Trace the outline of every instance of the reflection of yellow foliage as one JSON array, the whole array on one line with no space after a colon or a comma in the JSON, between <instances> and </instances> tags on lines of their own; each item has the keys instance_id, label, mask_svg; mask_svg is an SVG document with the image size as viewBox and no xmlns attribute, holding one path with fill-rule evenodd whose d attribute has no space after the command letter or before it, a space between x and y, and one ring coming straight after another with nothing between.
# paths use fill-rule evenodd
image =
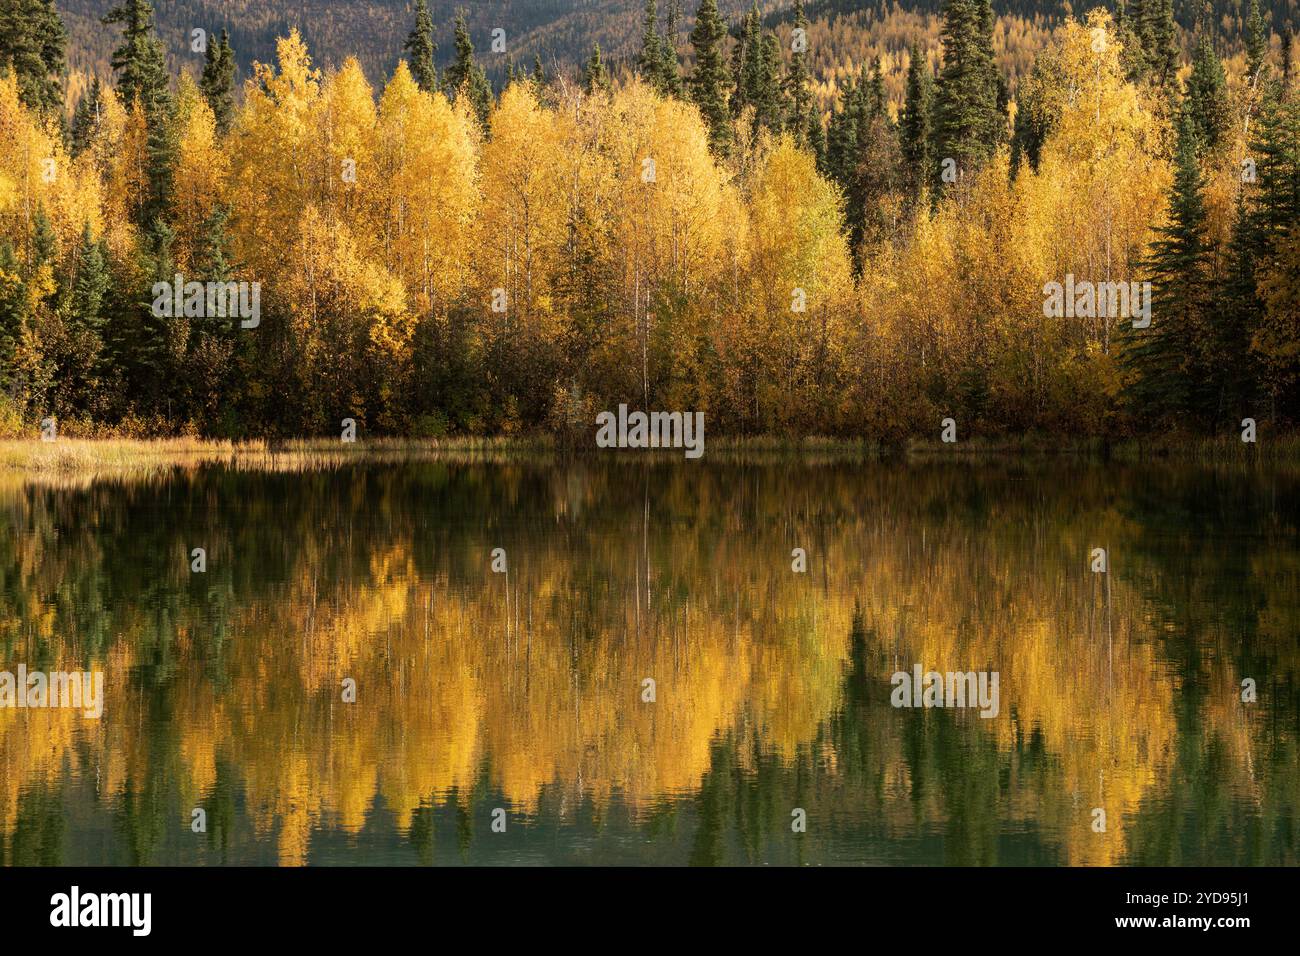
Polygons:
<instances>
[{"instance_id":1,"label":"reflection of yellow foliage","mask_svg":"<svg viewBox=\"0 0 1300 956\"><path fill-rule=\"evenodd\" d=\"M871 735L870 755L844 752L824 727L843 708L853 608L862 605L869 681L883 688L894 669L995 670L1000 674L1000 716L990 721L966 711L941 715L1007 762L1014 781L995 818L1057 839L1065 862L1110 865L1126 858L1130 820L1168 781L1174 762L1176 679L1160 653L1158 622L1148 618L1139 580L1120 573L1108 580L1087 570L1088 546L1102 540L1118 556L1143 533L1099 498L1080 503L1046 535L1025 533L1023 502L993 510L975 527L894 494L895 485L829 478L797 492L773 475L754 512L711 482L662 473L664 500L710 520L699 528L645 526L633 541L574 529L563 545L541 536L530 553L513 549L510 575L489 573L485 547L460 557L479 570L458 576L429 560L412 525L394 521L353 555L351 538L291 527L298 563L282 585L245 596L224 614L219 681L211 678L207 628L184 615L166 633L181 806L198 806L213 791L219 763L231 769L259 837L276 842L281 863L304 863L317 828L358 832L381 801L405 832L416 808L473 790L482 768L518 812L536 813L544 787L559 790L562 815L590 799L599 809L620 798L638 812L701 787L717 740L733 738L743 767L760 748L788 764L816 743L816 761L832 778L851 769L881 783L867 799L893 833L943 825L949 808L942 789L919 784L903 743L907 716L882 706L858 732ZM56 787L66 771L95 780L102 800L140 788L160 750L141 729L151 706L133 678L140 647L161 639L148 612L128 608L116 619L114 638L102 659L109 699L102 722L65 711L0 711L0 833L13 834L22 787ZM1239 703L1240 678L1227 655L1206 664L1203 733L1225 757L1236 791L1259 794L1258 727ZM69 575L38 535L0 540L19 581ZM615 486L575 476L550 485L557 517L593 511ZM38 635L62 662L78 658L48 603L23 609L24 634ZM809 495L836 532L815 539L801 523L797 494ZM1260 621L1269 647L1283 647L1295 623L1264 610ZM1041 738L1049 765L1031 770L1017 761L1022 741ZM787 533L809 546L810 573L791 572ZM1270 557L1258 570L1265 577L1295 576ZM1107 833L1091 832L1093 807L1106 809ZM357 681L357 703L342 701L343 679ZM654 704L641 700L644 679L656 681ZM367 504L386 510L391 499L383 493ZM592 569L622 569L596 579Z\"/></svg>"}]
</instances>

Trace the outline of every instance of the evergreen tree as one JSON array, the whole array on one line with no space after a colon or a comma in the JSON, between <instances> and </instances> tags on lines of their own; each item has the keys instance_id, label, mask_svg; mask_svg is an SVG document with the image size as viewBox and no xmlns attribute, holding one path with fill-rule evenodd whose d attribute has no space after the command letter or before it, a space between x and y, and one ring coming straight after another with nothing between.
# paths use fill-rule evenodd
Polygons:
<instances>
[{"instance_id":1,"label":"evergreen tree","mask_svg":"<svg viewBox=\"0 0 1300 956\"><path fill-rule=\"evenodd\" d=\"M0 73L10 69L16 77L21 101L29 108L48 118L60 119L63 102L63 84L66 77L66 55L67 35L62 21L51 0L4 0L0 5Z\"/></svg>"},{"instance_id":2,"label":"evergreen tree","mask_svg":"<svg viewBox=\"0 0 1300 956\"><path fill-rule=\"evenodd\" d=\"M84 225L81 243L77 255L78 265L71 298L73 317L76 323L98 335L103 323L103 309L111 284L111 277L108 270L107 251L104 241L93 240L89 221Z\"/></svg>"},{"instance_id":3,"label":"evergreen tree","mask_svg":"<svg viewBox=\"0 0 1300 956\"><path fill-rule=\"evenodd\" d=\"M1251 211L1253 254L1258 262L1270 258L1276 249L1277 241L1300 221L1300 103L1284 99L1280 84L1274 84L1269 89L1260 110L1259 122L1255 125L1249 155L1255 160L1256 180L1253 190L1254 198Z\"/></svg>"},{"instance_id":4,"label":"evergreen tree","mask_svg":"<svg viewBox=\"0 0 1300 956\"><path fill-rule=\"evenodd\" d=\"M547 81L540 53L535 53L534 63L532 73L530 79L533 89L534 95L540 98L547 85Z\"/></svg>"},{"instance_id":5,"label":"evergreen tree","mask_svg":"<svg viewBox=\"0 0 1300 956\"><path fill-rule=\"evenodd\" d=\"M1010 161L1011 173L1014 178L1022 162L1028 162L1030 169L1037 172L1042 148L1050 133L1055 119L1048 104L1044 102L1039 73L1041 63L1036 65L1030 76L1022 83L1012 136Z\"/></svg>"},{"instance_id":6,"label":"evergreen tree","mask_svg":"<svg viewBox=\"0 0 1300 956\"><path fill-rule=\"evenodd\" d=\"M732 116L739 116L747 106L755 106L760 84L761 62L762 55L759 26L759 13L755 2L743 19L736 45L733 49L732 78L733 87L730 102Z\"/></svg>"},{"instance_id":7,"label":"evergreen tree","mask_svg":"<svg viewBox=\"0 0 1300 956\"><path fill-rule=\"evenodd\" d=\"M665 32L659 45L660 55L660 75L662 88L669 95L680 99L684 94L684 87L677 50L678 35L681 17L681 0L669 0L668 14L665 25Z\"/></svg>"},{"instance_id":8,"label":"evergreen tree","mask_svg":"<svg viewBox=\"0 0 1300 956\"><path fill-rule=\"evenodd\" d=\"M433 38L433 21L427 5L427 0L417 0L415 14L415 25L404 44L404 51L410 56L410 69L419 89L431 94L438 91L438 76L435 60L437 46Z\"/></svg>"},{"instance_id":9,"label":"evergreen tree","mask_svg":"<svg viewBox=\"0 0 1300 956\"><path fill-rule=\"evenodd\" d=\"M864 95L857 80L851 78L843 89L838 103L830 119L826 134L826 164L828 175L845 189L849 187L857 160L858 133L864 118Z\"/></svg>"},{"instance_id":10,"label":"evergreen tree","mask_svg":"<svg viewBox=\"0 0 1300 956\"><path fill-rule=\"evenodd\" d=\"M796 0L793 10L794 14L793 24L796 31L802 31L803 42L792 44L791 57L784 84L785 97L788 107L785 124L801 145L807 145L811 128L809 120L814 110L813 100L809 87L811 78L807 58L807 32L809 25L802 0Z\"/></svg>"},{"instance_id":11,"label":"evergreen tree","mask_svg":"<svg viewBox=\"0 0 1300 956\"><path fill-rule=\"evenodd\" d=\"M123 103L129 108L138 97L148 116L168 106L168 79L166 74L164 48L154 31L154 12L150 0L124 0L102 18L105 25L121 24L123 28L122 44L112 53L112 66L117 75L117 89Z\"/></svg>"},{"instance_id":12,"label":"evergreen tree","mask_svg":"<svg viewBox=\"0 0 1300 956\"><path fill-rule=\"evenodd\" d=\"M1294 44L1294 34L1289 23L1283 26L1282 35L1282 77L1281 82L1284 95L1289 91L1293 80L1293 57L1292 52Z\"/></svg>"},{"instance_id":13,"label":"evergreen tree","mask_svg":"<svg viewBox=\"0 0 1300 956\"><path fill-rule=\"evenodd\" d=\"M27 298L19 262L10 241L0 236L0 391L13 392L15 383L15 367L14 358L26 324L26 308Z\"/></svg>"},{"instance_id":14,"label":"evergreen tree","mask_svg":"<svg viewBox=\"0 0 1300 956\"><path fill-rule=\"evenodd\" d=\"M69 295L67 320L58 344L60 352L57 363L59 398L56 404L63 411L96 414L104 403L101 394L99 373L104 366L104 348L103 337L104 317L111 287L111 276L108 269L106 247L103 241L94 241L88 221L84 226L81 242L77 252L75 278Z\"/></svg>"},{"instance_id":15,"label":"evergreen tree","mask_svg":"<svg viewBox=\"0 0 1300 956\"><path fill-rule=\"evenodd\" d=\"M647 0L644 13L642 46L636 61L638 72L660 95L679 97L683 95L683 86L676 46L680 11L680 0L670 0L665 33L661 35L658 31L658 12L656 0Z\"/></svg>"},{"instance_id":16,"label":"evergreen tree","mask_svg":"<svg viewBox=\"0 0 1300 956\"><path fill-rule=\"evenodd\" d=\"M50 0L3 0L0 4L0 74L11 71L16 78L20 98L24 105L48 118L58 118L58 111L63 102L62 86L66 72L65 50L67 37L62 22Z\"/></svg>"},{"instance_id":17,"label":"evergreen tree","mask_svg":"<svg viewBox=\"0 0 1300 956\"><path fill-rule=\"evenodd\" d=\"M159 282L174 283L177 269L173 251L175 232L161 219L154 219L146 239L149 249L148 285L129 325L119 330L116 361L136 388L135 398L155 411L163 407L173 366L172 357L177 352L185 322L183 316L156 314L153 305L152 285Z\"/></svg>"},{"instance_id":18,"label":"evergreen tree","mask_svg":"<svg viewBox=\"0 0 1300 956\"><path fill-rule=\"evenodd\" d=\"M227 226L229 219L229 210L223 205L217 205L204 222L201 238L201 244L197 258L198 266L205 281L227 281L233 276L233 270L228 256L229 240Z\"/></svg>"},{"instance_id":19,"label":"evergreen tree","mask_svg":"<svg viewBox=\"0 0 1300 956\"><path fill-rule=\"evenodd\" d=\"M826 131L818 111L814 108L808 113L806 139L808 147L815 157L817 162L817 169L820 174L829 178Z\"/></svg>"},{"instance_id":20,"label":"evergreen tree","mask_svg":"<svg viewBox=\"0 0 1300 956\"><path fill-rule=\"evenodd\" d=\"M455 25L455 58L444 74L445 87L456 97L466 96L481 124L486 128L492 104L492 91L483 68L475 62L472 43L463 14L458 14Z\"/></svg>"},{"instance_id":21,"label":"evergreen tree","mask_svg":"<svg viewBox=\"0 0 1300 956\"><path fill-rule=\"evenodd\" d=\"M1152 285L1150 328L1126 330L1124 362L1134 376L1129 395L1140 416L1179 421L1199 417L1205 407L1198 345L1204 341L1201 325L1208 301L1208 259L1201 175L1196 157L1199 146L1195 127L1188 113L1183 113L1179 122L1175 160L1175 176L1169 201L1169 223L1158 229L1143 268Z\"/></svg>"},{"instance_id":22,"label":"evergreen tree","mask_svg":"<svg viewBox=\"0 0 1300 956\"><path fill-rule=\"evenodd\" d=\"M611 82L605 65L602 60L600 48L598 43L594 43L591 55L584 68L583 79L583 87L585 92L590 95L599 90L607 92L611 89Z\"/></svg>"},{"instance_id":23,"label":"evergreen tree","mask_svg":"<svg viewBox=\"0 0 1300 956\"><path fill-rule=\"evenodd\" d=\"M1247 57L1247 73L1252 78L1258 77L1269 52L1270 29L1261 13L1258 0L1250 0L1246 26L1245 46Z\"/></svg>"},{"instance_id":24,"label":"evergreen tree","mask_svg":"<svg viewBox=\"0 0 1300 956\"><path fill-rule=\"evenodd\" d=\"M164 49L154 30L153 9L148 0L124 0L104 17L104 24L121 24L123 28L123 43L113 52L112 65L117 74L118 93L129 108L138 101L144 112L148 128L149 178L149 195L138 213L138 222L149 223L168 208L171 188L171 169L175 151L174 133L171 122L172 102L165 66Z\"/></svg>"},{"instance_id":25,"label":"evergreen tree","mask_svg":"<svg viewBox=\"0 0 1300 956\"><path fill-rule=\"evenodd\" d=\"M42 266L53 262L57 253L58 242L54 230L43 204L38 203L32 217L32 233L28 266L28 277L34 275Z\"/></svg>"},{"instance_id":26,"label":"evergreen tree","mask_svg":"<svg viewBox=\"0 0 1300 956\"><path fill-rule=\"evenodd\" d=\"M660 41L657 24L657 0L646 0L644 13L642 47L637 59L637 67L643 79L657 86L661 61L661 57L659 49Z\"/></svg>"},{"instance_id":27,"label":"evergreen tree","mask_svg":"<svg viewBox=\"0 0 1300 956\"><path fill-rule=\"evenodd\" d=\"M213 113L218 132L223 135L229 130L234 108L234 86L235 60L233 50L230 45L228 32L224 28L217 43L208 45L205 55L205 64L200 78L199 87Z\"/></svg>"},{"instance_id":28,"label":"evergreen tree","mask_svg":"<svg viewBox=\"0 0 1300 956\"><path fill-rule=\"evenodd\" d=\"M1000 102L1006 95L994 62L992 50L992 14L988 0L944 0L943 63L936 89L935 106L935 157L940 160L950 158L956 161L958 169L964 172L979 167L995 150L1005 136L1005 113Z\"/></svg>"},{"instance_id":29,"label":"evergreen tree","mask_svg":"<svg viewBox=\"0 0 1300 956\"><path fill-rule=\"evenodd\" d=\"M930 70L915 40L911 47L903 113L900 125L900 149L905 169L905 177L915 197L933 176L932 136L933 82Z\"/></svg>"},{"instance_id":30,"label":"evergreen tree","mask_svg":"<svg viewBox=\"0 0 1300 956\"><path fill-rule=\"evenodd\" d=\"M715 155L727 155L731 141L731 128L727 100L727 72L723 46L727 33L725 25L718 11L716 0L701 0L695 25L690 35L690 40L695 53L695 66L688 82L692 101L696 103L709 130L710 146Z\"/></svg>"},{"instance_id":31,"label":"evergreen tree","mask_svg":"<svg viewBox=\"0 0 1300 956\"><path fill-rule=\"evenodd\" d=\"M87 92L79 99L74 112L70 133L70 143L73 157L78 156L89 146L98 128L102 113L102 89L99 79L95 78Z\"/></svg>"},{"instance_id":32,"label":"evergreen tree","mask_svg":"<svg viewBox=\"0 0 1300 956\"><path fill-rule=\"evenodd\" d=\"M1146 52L1146 65L1153 82L1162 87L1168 87L1176 78L1179 65L1179 32L1173 14L1173 0L1147 0L1143 9L1143 39Z\"/></svg>"},{"instance_id":33,"label":"evergreen tree","mask_svg":"<svg viewBox=\"0 0 1300 956\"><path fill-rule=\"evenodd\" d=\"M876 57L870 77L864 71L855 92L855 103L852 109L854 129L854 146L849 155L841 160L841 173L847 198L847 218L851 247L855 255L855 263L859 268L864 255L863 244L872 244L883 238L889 230L892 206L886 201L901 189L904 171L900 167L901 154L897 130L888 112L881 60Z\"/></svg>"},{"instance_id":34,"label":"evergreen tree","mask_svg":"<svg viewBox=\"0 0 1300 956\"><path fill-rule=\"evenodd\" d=\"M1208 364L1212 378L1211 389L1215 404L1213 415L1216 425L1231 425L1253 411L1259 395L1260 369L1251 345L1254 332L1259 325L1262 308L1256 286L1256 259L1249 210L1244 196L1239 194L1226 263L1227 267L1218 298L1222 308L1211 312L1213 322L1210 352L1214 360Z\"/></svg>"},{"instance_id":35,"label":"evergreen tree","mask_svg":"<svg viewBox=\"0 0 1300 956\"><path fill-rule=\"evenodd\" d=\"M1197 48L1192 71L1188 78L1183 107L1191 122L1197 142L1206 153L1213 153L1219 148L1231 122L1231 107L1224 70L1206 33L1202 33Z\"/></svg>"},{"instance_id":36,"label":"evergreen tree","mask_svg":"<svg viewBox=\"0 0 1300 956\"><path fill-rule=\"evenodd\" d=\"M781 132L788 108L781 79L781 57L779 41L775 34L768 33L762 37L761 44L760 69L756 105L758 119L761 124L774 132Z\"/></svg>"},{"instance_id":37,"label":"evergreen tree","mask_svg":"<svg viewBox=\"0 0 1300 956\"><path fill-rule=\"evenodd\" d=\"M1144 28L1143 0L1134 0L1126 5L1125 0L1119 0L1116 15L1116 37L1121 47L1121 62L1126 78L1133 83L1140 82L1146 74L1147 64L1147 55L1143 32Z\"/></svg>"}]
</instances>

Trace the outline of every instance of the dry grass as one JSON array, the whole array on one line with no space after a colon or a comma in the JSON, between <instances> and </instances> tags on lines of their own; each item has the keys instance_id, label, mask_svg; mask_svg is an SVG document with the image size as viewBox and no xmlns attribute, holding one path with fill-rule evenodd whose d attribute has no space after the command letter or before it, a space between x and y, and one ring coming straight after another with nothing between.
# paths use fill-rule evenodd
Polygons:
<instances>
[{"instance_id":1,"label":"dry grass","mask_svg":"<svg viewBox=\"0 0 1300 956\"><path fill-rule=\"evenodd\" d=\"M34 439L0 440L0 475L30 479L141 475L218 463L241 470L304 471L362 462L450 461L458 463L549 460L558 453L553 441L545 436L436 439L375 439L346 444L336 439L259 440L236 442L190 438L156 439L61 439L49 443ZM1109 458L1128 462L1165 460L1238 467L1260 465L1289 468L1300 467L1300 433L1261 435L1258 444L1248 446L1232 435L1212 439L1172 436L1156 440L1118 442L1109 449ZM817 437L801 438L760 436L712 438L706 442L705 459L729 462L775 462L794 458L804 463L876 460L893 454L870 442ZM996 440L974 439L947 446L936 441L914 441L901 450L906 459L1072 456L1102 458L1102 444L1097 441L1055 442L1039 436ZM635 452L636 458L661 463L682 461L682 449ZM592 454L632 462L632 454L607 451Z\"/></svg>"},{"instance_id":2,"label":"dry grass","mask_svg":"<svg viewBox=\"0 0 1300 956\"><path fill-rule=\"evenodd\" d=\"M363 461L391 461L453 459L469 461L549 451L548 442L499 438L476 438L436 440L386 439L344 444L336 439L237 442L184 438L147 440L124 439L60 439L52 443L35 440L0 440L0 471L50 475L144 473L218 463L249 470L296 471Z\"/></svg>"}]
</instances>

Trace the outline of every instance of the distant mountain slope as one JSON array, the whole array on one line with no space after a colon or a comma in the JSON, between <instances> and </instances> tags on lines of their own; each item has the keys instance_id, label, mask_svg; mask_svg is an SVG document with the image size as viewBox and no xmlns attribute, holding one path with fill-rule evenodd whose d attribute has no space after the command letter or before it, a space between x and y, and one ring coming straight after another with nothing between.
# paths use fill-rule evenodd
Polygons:
<instances>
[{"instance_id":1,"label":"distant mountain slope","mask_svg":"<svg viewBox=\"0 0 1300 956\"><path fill-rule=\"evenodd\" d=\"M212 31L229 28L241 69L246 71L254 60L273 60L275 39L297 27L317 62L326 68L337 67L347 55L356 55L373 81L391 72L413 23L413 3L406 0L176 0L156 3L158 30L168 45L174 67L196 59L189 51L188 32L197 27ZM477 52L492 75L504 75L507 58L488 52L493 28L506 29L509 58L530 66L535 53L541 53L545 61L569 67L583 62L593 42L599 42L613 61L634 56L640 45L644 0L429 0L439 46L438 59L442 66L452 61L453 22L458 10L465 11ZM118 36L118 28L101 26L100 18L117 0L55 0L70 31L73 69L105 71ZM735 18L750 0L719 0L723 14ZM759 6L767 13L790 5L789 0L763 0ZM699 0L685 0L682 6L691 17ZM661 0L661 19L665 14L669 0Z\"/></svg>"},{"instance_id":2,"label":"distant mountain slope","mask_svg":"<svg viewBox=\"0 0 1300 956\"><path fill-rule=\"evenodd\" d=\"M200 64L200 56L189 51L189 31L199 26L211 32L229 28L242 76L247 76L252 61L273 61L275 40L295 27L301 32L316 63L326 69L337 67L348 55L356 55L376 86L391 74L413 21L413 0L172 0L156 3L159 32L167 44L173 70ZM615 70L630 67L641 45L644 0L428 0L434 19L440 66L451 61L455 11L464 9L478 55L498 86L510 60L527 69L539 54L548 70L576 71L596 41ZM826 103L840 82L866 59L882 55L892 96L900 93L905 49L916 38L937 64L939 0L804 0L809 15L812 64L820 98ZM1053 25L1066 15L1098 5L1090 0L993 0L1001 21L996 38L1000 65L1013 84L1029 65ZM70 33L70 64L75 72L107 74L110 55L118 40L118 28L102 26L99 19L117 0L56 0ZM1232 49L1238 44L1247 0L1209 0L1216 24ZM1273 29L1279 32L1287 19L1300 28L1300 0L1261 0L1273 13ZM787 30L792 0L759 0L767 25ZM684 57L690 53L686 38L699 0L681 0L683 15L677 38ZM723 14L735 24L752 0L718 0ZM509 47L505 56L489 53L492 29L505 28ZM1174 0L1179 19L1188 24L1202 0ZM659 0L661 30L671 0ZM70 90L75 96L81 84L75 77Z\"/></svg>"}]
</instances>

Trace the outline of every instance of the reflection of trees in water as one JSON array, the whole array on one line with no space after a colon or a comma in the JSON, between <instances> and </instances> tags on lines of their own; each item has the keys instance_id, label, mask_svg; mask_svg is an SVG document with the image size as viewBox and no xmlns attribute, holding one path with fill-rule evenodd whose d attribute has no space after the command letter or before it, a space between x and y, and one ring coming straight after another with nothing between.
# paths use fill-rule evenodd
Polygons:
<instances>
[{"instance_id":1,"label":"reflection of trees in water","mask_svg":"<svg viewBox=\"0 0 1300 956\"><path fill-rule=\"evenodd\" d=\"M382 809L425 860L479 855L491 806L506 805L532 829L590 833L594 848L697 862L839 860L994 862L1295 862L1297 845L1285 823L1296 807L1296 577L1294 482L1275 477L1075 466L854 468L425 465L266 475L211 470L138 484L22 489L8 494L0 537L0 650L4 661L104 667L111 705L99 725L63 712L0 713L0 749L12 771L0 786L0 845L11 862L58 857L88 810L59 816L66 770L94 783L128 861L169 859L192 806L208 808L207 859L227 859L246 840L272 841L282 862L304 861L315 833L361 833ZM973 712L893 710L888 676L915 663L938 670L999 670L1002 716L987 722ZM1091 547L1110 548L1110 581L1087 573ZM1260 681L1260 703L1250 710L1237 703L1241 676ZM810 832L791 840L791 808L807 808ZM488 573L491 548L507 549L509 575ZM188 551L207 547L208 573L189 574ZM358 679L358 705L340 703L341 677ZM791 573L789 551L808 549L809 573ZM1090 832L1092 806L1107 808L1108 833ZM641 678L656 678L658 703L640 702ZM642 833L629 851L616 833Z\"/></svg>"}]
</instances>

